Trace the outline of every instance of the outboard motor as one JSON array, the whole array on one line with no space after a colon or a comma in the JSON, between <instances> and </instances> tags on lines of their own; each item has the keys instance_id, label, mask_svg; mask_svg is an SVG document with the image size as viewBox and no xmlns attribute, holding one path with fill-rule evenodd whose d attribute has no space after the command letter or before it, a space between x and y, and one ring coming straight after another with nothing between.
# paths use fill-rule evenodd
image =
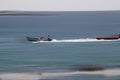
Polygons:
<instances>
[{"instance_id":1,"label":"outboard motor","mask_svg":"<svg viewBox=\"0 0 120 80\"><path fill-rule=\"evenodd\" d=\"M49 38L46 40L51 41L53 40Z\"/></svg>"},{"instance_id":2,"label":"outboard motor","mask_svg":"<svg viewBox=\"0 0 120 80\"><path fill-rule=\"evenodd\" d=\"M50 35L48 35L47 41L52 41L52 38L51 40Z\"/></svg>"},{"instance_id":3,"label":"outboard motor","mask_svg":"<svg viewBox=\"0 0 120 80\"><path fill-rule=\"evenodd\" d=\"M120 39L120 34L118 35L119 37Z\"/></svg>"}]
</instances>

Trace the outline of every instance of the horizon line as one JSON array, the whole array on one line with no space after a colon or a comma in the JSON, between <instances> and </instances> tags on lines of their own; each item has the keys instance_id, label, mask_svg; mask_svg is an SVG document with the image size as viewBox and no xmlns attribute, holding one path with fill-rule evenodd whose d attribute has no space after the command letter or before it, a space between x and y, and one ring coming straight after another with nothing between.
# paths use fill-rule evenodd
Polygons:
<instances>
[{"instance_id":1,"label":"horizon line","mask_svg":"<svg viewBox=\"0 0 120 80\"><path fill-rule=\"evenodd\" d=\"M13 12L11 11L21 12L19 11L24 12L74 12L87 11L120 11L120 10L57 10L59 11L55 10L40 10L42 11L36 10L0 10L0 12L4 11L8 12L6 11L9 11Z\"/></svg>"}]
</instances>

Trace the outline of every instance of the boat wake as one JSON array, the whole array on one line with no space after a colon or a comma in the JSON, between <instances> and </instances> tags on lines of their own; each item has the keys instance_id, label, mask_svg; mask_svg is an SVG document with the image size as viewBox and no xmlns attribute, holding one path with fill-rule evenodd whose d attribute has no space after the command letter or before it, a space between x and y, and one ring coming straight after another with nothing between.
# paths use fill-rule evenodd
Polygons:
<instances>
[{"instance_id":1,"label":"boat wake","mask_svg":"<svg viewBox=\"0 0 120 80\"><path fill-rule=\"evenodd\" d=\"M109 70L95 71L80 71L66 72L44 72L40 73L36 72L22 72L24 73L20 72L21 73L13 72L11 73L9 72L4 73L6 72L3 73L0 73L0 80L40 80L54 78L67 76L80 75L102 75L106 77L120 76L120 69L107 69Z\"/></svg>"},{"instance_id":2,"label":"boat wake","mask_svg":"<svg viewBox=\"0 0 120 80\"><path fill-rule=\"evenodd\" d=\"M54 39L51 41L34 41L31 43L47 43L60 42L96 42L109 41L119 41L120 39L114 40L101 40L103 39L99 40L90 38L85 38L87 39L71 39L59 40Z\"/></svg>"}]
</instances>

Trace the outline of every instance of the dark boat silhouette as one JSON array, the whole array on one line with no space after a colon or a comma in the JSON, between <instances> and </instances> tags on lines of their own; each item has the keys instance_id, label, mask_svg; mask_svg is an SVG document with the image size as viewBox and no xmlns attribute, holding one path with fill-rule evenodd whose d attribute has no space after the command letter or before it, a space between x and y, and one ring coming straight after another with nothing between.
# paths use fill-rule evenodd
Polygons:
<instances>
[{"instance_id":1,"label":"dark boat silhouette","mask_svg":"<svg viewBox=\"0 0 120 80\"><path fill-rule=\"evenodd\" d=\"M39 38L33 37L27 37L29 36L26 37L27 41L52 41L52 40L49 36L46 40L44 37L37 37Z\"/></svg>"},{"instance_id":2,"label":"dark boat silhouette","mask_svg":"<svg viewBox=\"0 0 120 80\"><path fill-rule=\"evenodd\" d=\"M95 39L100 40L113 40L120 39L120 35L114 35L112 36L102 37L98 37Z\"/></svg>"},{"instance_id":3,"label":"dark boat silhouette","mask_svg":"<svg viewBox=\"0 0 120 80\"><path fill-rule=\"evenodd\" d=\"M27 37L25 38L29 41L38 41L40 39L31 37Z\"/></svg>"}]
</instances>

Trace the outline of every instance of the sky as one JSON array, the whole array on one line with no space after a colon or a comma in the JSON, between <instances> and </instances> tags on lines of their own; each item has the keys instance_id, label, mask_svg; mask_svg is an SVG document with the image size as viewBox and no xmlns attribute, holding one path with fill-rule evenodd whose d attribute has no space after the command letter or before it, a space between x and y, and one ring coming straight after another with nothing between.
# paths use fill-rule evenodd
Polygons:
<instances>
[{"instance_id":1,"label":"sky","mask_svg":"<svg viewBox=\"0 0 120 80\"><path fill-rule=\"evenodd\" d=\"M101 10L99 11L103 10L101 11L108 10L120 10L120 0L0 0L0 11L3 10L13 10L11 11L15 10L30 11L98 11Z\"/></svg>"}]
</instances>

